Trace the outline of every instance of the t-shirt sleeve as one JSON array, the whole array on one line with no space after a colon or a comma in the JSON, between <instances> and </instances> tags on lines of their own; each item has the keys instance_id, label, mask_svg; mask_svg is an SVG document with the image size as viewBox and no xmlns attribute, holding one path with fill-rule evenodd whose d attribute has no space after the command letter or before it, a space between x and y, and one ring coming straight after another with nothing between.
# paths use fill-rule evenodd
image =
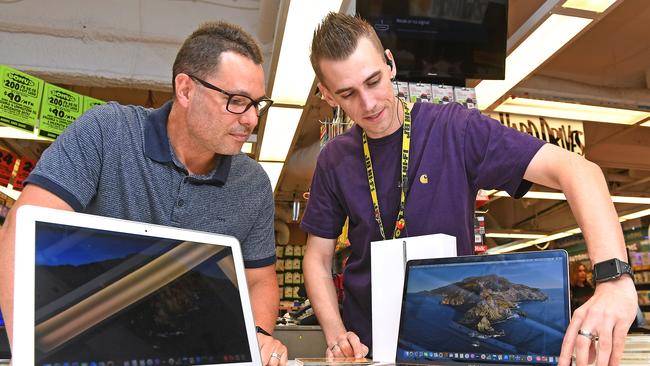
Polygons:
<instances>
[{"instance_id":1,"label":"t-shirt sleeve","mask_svg":"<svg viewBox=\"0 0 650 366\"><path fill-rule=\"evenodd\" d=\"M258 268L267 266L275 263L276 259L275 252L274 219L274 202L270 182L267 176L261 171L259 176L264 177L263 186L260 191L260 202L258 214L249 233L241 245L245 268Z\"/></svg>"},{"instance_id":2,"label":"t-shirt sleeve","mask_svg":"<svg viewBox=\"0 0 650 366\"><path fill-rule=\"evenodd\" d=\"M104 105L92 109L81 116L63 131L61 135L44 151L36 166L27 179L25 183L37 185L49 191L65 201L76 211L82 211L96 194L103 158L103 134L100 121L107 120L114 111L114 106Z\"/></svg>"},{"instance_id":3,"label":"t-shirt sleeve","mask_svg":"<svg viewBox=\"0 0 650 366\"><path fill-rule=\"evenodd\" d=\"M469 177L475 189L494 189L505 190L511 197L520 198L527 192L532 184L523 178L528 165L539 149L546 143L532 136L507 127L493 119L481 114L476 110L469 110L467 114L464 143L465 161Z\"/></svg>"},{"instance_id":4,"label":"t-shirt sleeve","mask_svg":"<svg viewBox=\"0 0 650 366\"><path fill-rule=\"evenodd\" d=\"M315 171L313 177L310 189L310 195L301 224L302 230L317 236L328 239L335 239L341 234L342 228L345 221L346 215L344 208L340 204L341 200L337 195L338 187L328 163L328 151L330 146L326 146L319 155Z\"/></svg>"}]
</instances>

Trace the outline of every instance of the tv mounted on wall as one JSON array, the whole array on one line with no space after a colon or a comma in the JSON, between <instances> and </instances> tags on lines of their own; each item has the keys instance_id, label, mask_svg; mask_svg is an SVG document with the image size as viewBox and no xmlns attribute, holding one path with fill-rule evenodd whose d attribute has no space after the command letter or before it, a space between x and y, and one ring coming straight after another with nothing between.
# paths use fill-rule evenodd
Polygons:
<instances>
[{"instance_id":1,"label":"tv mounted on wall","mask_svg":"<svg viewBox=\"0 0 650 366\"><path fill-rule=\"evenodd\" d=\"M504 79L505 73L506 43L507 39L508 0L356 0L357 13L373 25L384 47L390 49L397 62L397 79L401 81L428 82L464 86L466 79Z\"/></svg>"}]
</instances>

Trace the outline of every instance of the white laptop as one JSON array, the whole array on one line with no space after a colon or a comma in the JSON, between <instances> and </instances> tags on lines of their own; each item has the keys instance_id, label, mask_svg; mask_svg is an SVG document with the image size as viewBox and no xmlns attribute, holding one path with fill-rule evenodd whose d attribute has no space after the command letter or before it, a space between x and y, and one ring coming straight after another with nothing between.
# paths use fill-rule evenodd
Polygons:
<instances>
[{"instance_id":1,"label":"white laptop","mask_svg":"<svg viewBox=\"0 0 650 366\"><path fill-rule=\"evenodd\" d=\"M247 365L261 364L239 242L233 237L24 205L17 212L14 313L13 365L66 366Z\"/></svg>"}]
</instances>

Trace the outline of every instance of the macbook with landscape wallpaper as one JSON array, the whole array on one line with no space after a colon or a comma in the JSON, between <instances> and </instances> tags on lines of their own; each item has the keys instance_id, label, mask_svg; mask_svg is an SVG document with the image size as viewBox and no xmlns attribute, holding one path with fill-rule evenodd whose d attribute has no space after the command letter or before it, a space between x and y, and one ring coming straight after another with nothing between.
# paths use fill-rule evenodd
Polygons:
<instances>
[{"instance_id":1,"label":"macbook with landscape wallpaper","mask_svg":"<svg viewBox=\"0 0 650 366\"><path fill-rule=\"evenodd\" d=\"M557 364L563 338L570 319L567 252L560 250L416 260L408 262L406 272L396 358L396 363L421 364L475 364L480 363L544 365Z\"/></svg>"},{"instance_id":2,"label":"macbook with landscape wallpaper","mask_svg":"<svg viewBox=\"0 0 650 366\"><path fill-rule=\"evenodd\" d=\"M23 206L17 212L13 361L16 365L63 366L246 365L261 365L239 243L232 237L43 208Z\"/></svg>"}]
</instances>

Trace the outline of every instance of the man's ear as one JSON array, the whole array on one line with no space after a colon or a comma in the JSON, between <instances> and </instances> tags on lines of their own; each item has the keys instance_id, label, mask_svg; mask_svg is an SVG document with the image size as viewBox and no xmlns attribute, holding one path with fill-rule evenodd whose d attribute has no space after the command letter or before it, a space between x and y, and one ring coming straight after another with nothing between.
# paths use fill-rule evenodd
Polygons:
<instances>
[{"instance_id":1,"label":"man's ear","mask_svg":"<svg viewBox=\"0 0 650 366\"><path fill-rule=\"evenodd\" d=\"M332 107L337 107L338 103L334 100L333 96L329 91L326 86L321 83L322 82L318 82L317 86L321 94L327 103Z\"/></svg>"},{"instance_id":2,"label":"man's ear","mask_svg":"<svg viewBox=\"0 0 650 366\"><path fill-rule=\"evenodd\" d=\"M191 92L195 86L194 82L188 75L183 73L178 73L174 79L175 87L175 102L179 103L181 106L186 107L189 105L189 101L191 94Z\"/></svg>"},{"instance_id":3,"label":"man's ear","mask_svg":"<svg viewBox=\"0 0 650 366\"><path fill-rule=\"evenodd\" d=\"M387 61L390 61L389 68L390 66L390 75L391 79L395 79L397 71L397 67L394 58L389 48L384 51L384 55Z\"/></svg>"}]
</instances>

